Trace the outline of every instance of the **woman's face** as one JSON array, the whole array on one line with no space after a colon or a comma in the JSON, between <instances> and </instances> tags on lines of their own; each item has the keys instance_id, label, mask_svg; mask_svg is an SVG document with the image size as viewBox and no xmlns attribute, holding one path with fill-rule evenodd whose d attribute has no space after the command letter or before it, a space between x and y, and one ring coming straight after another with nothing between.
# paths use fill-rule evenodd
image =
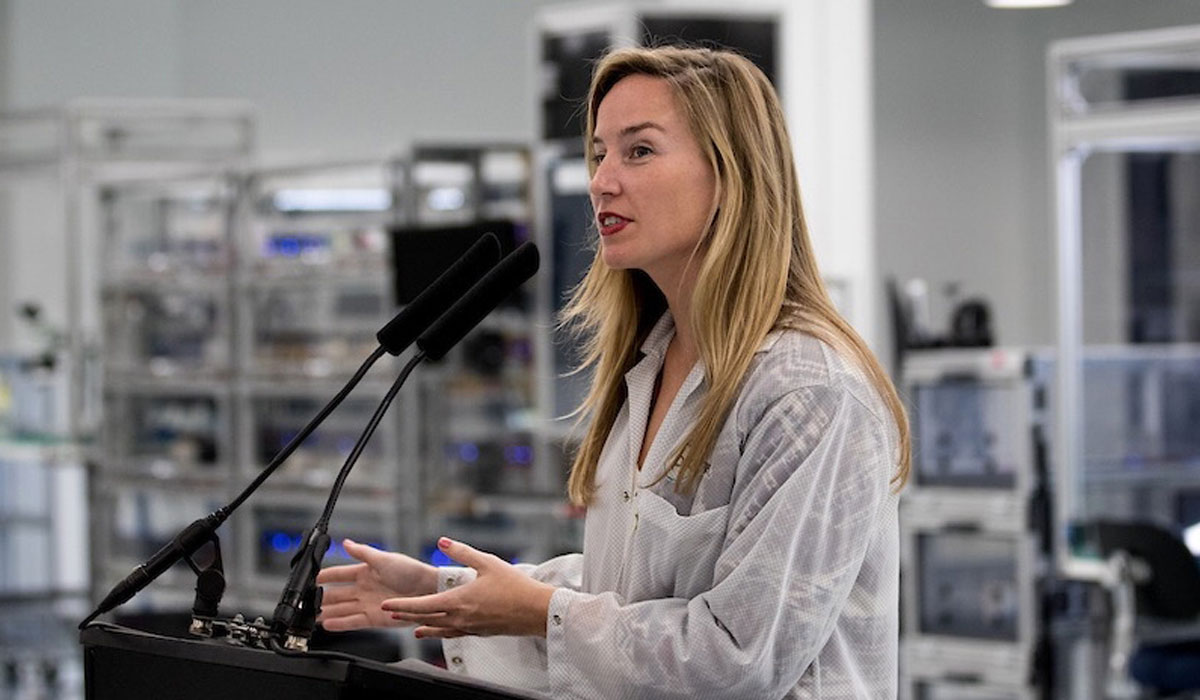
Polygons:
<instances>
[{"instance_id":1,"label":"woman's face","mask_svg":"<svg viewBox=\"0 0 1200 700\"><path fill-rule=\"evenodd\" d=\"M715 207L716 177L676 102L670 86L665 79L635 74L618 81L604 97L597 111L593 144L597 165L590 184L590 195L600 234L603 262L615 269L642 269L666 292L683 282L682 275L697 244L709 222Z\"/></svg>"}]
</instances>

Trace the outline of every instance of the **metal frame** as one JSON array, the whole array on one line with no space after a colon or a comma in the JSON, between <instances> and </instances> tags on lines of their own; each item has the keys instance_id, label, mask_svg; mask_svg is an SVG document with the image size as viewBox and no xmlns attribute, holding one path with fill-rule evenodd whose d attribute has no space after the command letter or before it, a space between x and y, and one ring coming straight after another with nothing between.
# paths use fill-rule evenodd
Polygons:
<instances>
[{"instance_id":1,"label":"metal frame","mask_svg":"<svg viewBox=\"0 0 1200 700\"><path fill-rule=\"evenodd\" d=\"M79 440L94 426L86 425L84 350L88 341L83 326L85 295L84 281L89 273L83 212L88 189L103 181L176 173L205 164L227 163L248 158L255 146L255 113L248 103L228 100L102 99L77 99L58 109L0 113L0 179L42 177L58 181L62 198L67 255L66 268L67 344L71 361L70 438ZM42 125L54 139L42 153L26 157L5 158L5 131L29 125ZM186 149L187 135L207 125L228 126L233 137L232 143ZM132 136L153 131L161 138L163 132L175 129L179 135L176 147L126 151L123 145ZM90 143L100 133L100 148Z\"/></svg>"},{"instance_id":2,"label":"metal frame","mask_svg":"<svg viewBox=\"0 0 1200 700\"><path fill-rule=\"evenodd\" d=\"M1030 684L1039 636L1040 590L1038 580L1044 569L1038 538L1030 530L1030 499L1036 487L1034 470L1038 459L1035 430L1045 430L1045 411L1038 408L1033 365L1036 352L1022 349L990 349L914 351L904 362L904 392L912 396L917 385L934 385L943 380L966 377L978 381L981 391L990 388L1016 390L1021 400L1007 422L1025 431L1013 486L1006 488L981 488L912 484L906 493L903 505L901 540L902 600L904 622L901 667L906 692L914 693L917 683L966 682L965 687L980 689L997 688L1020 699L1038 697L1039 690ZM1010 642L922 632L920 626L920 589L919 542L922 535L957 534L1011 540L1016 554L1015 575L1017 586L1017 639Z\"/></svg>"},{"instance_id":3,"label":"metal frame","mask_svg":"<svg viewBox=\"0 0 1200 700\"><path fill-rule=\"evenodd\" d=\"M1054 461L1057 475L1056 500L1055 557L1060 574L1068 578L1102 582L1106 576L1106 563L1074 556L1067 542L1068 530L1077 507L1077 488L1082 471L1083 404L1082 365L1084 344L1082 334L1082 240L1080 180L1083 162L1093 152L1126 151L1167 145L1200 150L1200 96L1166 104L1156 103L1106 107L1087 114L1073 114L1062 106L1067 97L1070 63L1082 59L1094 59L1135 50L1200 49L1200 25L1066 40L1050 44L1046 62L1049 144L1048 163L1053 182L1053 229L1056 233L1058 318L1055 405Z\"/></svg>"}]
</instances>

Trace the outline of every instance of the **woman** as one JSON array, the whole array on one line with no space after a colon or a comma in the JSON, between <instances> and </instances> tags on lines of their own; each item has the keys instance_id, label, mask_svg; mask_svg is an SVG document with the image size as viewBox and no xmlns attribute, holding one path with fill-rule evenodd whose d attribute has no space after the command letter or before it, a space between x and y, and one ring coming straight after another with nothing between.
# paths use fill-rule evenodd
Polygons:
<instances>
[{"instance_id":1,"label":"woman","mask_svg":"<svg viewBox=\"0 0 1200 700\"><path fill-rule=\"evenodd\" d=\"M752 63L732 53L697 49L620 49L599 61L589 93L585 142L592 172L590 193L600 237L596 258L564 316L583 336L594 378L583 408L591 419L568 481L571 500L588 507L583 552L520 568L443 537L438 546L466 569L439 569L348 542L346 549L364 563L322 571L320 582L350 584L327 589L322 619L328 630L387 624L417 624L416 635L443 638L451 668L474 676L566 697L876 698L896 695L898 576L897 492L908 475L908 425L894 389L868 348L834 309L820 279L806 231L783 114L771 85Z\"/></svg>"}]
</instances>

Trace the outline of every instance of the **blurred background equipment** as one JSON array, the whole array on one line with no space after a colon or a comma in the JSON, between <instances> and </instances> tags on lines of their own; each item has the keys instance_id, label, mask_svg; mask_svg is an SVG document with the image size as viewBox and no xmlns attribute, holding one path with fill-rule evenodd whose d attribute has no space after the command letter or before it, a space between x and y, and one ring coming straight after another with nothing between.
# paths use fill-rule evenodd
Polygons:
<instances>
[{"instance_id":1,"label":"blurred background equipment","mask_svg":"<svg viewBox=\"0 0 1200 700\"><path fill-rule=\"evenodd\" d=\"M1194 611L1200 592L1183 593L1189 614L1171 615L1161 596L1172 584L1195 579L1195 495L1200 488L1200 284L1200 212L1193 197L1200 183L1200 76L1195 59L1200 53L1200 27L1064 40L1051 45L1047 59L1051 90L1049 117L1056 209L1058 335L1054 387L1054 462L1057 471L1055 544L1061 576L1099 582L1107 588L1112 606L1106 674L1107 695L1118 697L1160 692L1197 692L1200 678L1170 673L1171 664L1200 668L1200 628Z\"/></svg>"},{"instance_id":2,"label":"blurred background equipment","mask_svg":"<svg viewBox=\"0 0 1200 700\"><path fill-rule=\"evenodd\" d=\"M985 350L926 350L910 352L904 363L903 391L909 398L914 447L912 480L902 504L902 686L909 697L981 697L1034 698L1067 697L1074 679L1063 671L1071 654L1067 640L1078 634L1078 612L1065 607L1069 599L1054 577L1051 537L1052 481L1047 449L1048 419L1046 400L1051 365L1046 355L1010 347Z\"/></svg>"}]
</instances>

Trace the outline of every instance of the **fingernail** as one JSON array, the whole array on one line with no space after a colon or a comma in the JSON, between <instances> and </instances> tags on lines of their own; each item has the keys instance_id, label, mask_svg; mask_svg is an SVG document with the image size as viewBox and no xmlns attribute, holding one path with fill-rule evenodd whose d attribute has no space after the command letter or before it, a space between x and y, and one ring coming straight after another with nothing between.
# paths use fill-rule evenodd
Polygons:
<instances>
[{"instance_id":1,"label":"fingernail","mask_svg":"<svg viewBox=\"0 0 1200 700\"><path fill-rule=\"evenodd\" d=\"M438 542L438 546L443 549L447 548L452 545L452 540L446 537L441 537Z\"/></svg>"}]
</instances>

